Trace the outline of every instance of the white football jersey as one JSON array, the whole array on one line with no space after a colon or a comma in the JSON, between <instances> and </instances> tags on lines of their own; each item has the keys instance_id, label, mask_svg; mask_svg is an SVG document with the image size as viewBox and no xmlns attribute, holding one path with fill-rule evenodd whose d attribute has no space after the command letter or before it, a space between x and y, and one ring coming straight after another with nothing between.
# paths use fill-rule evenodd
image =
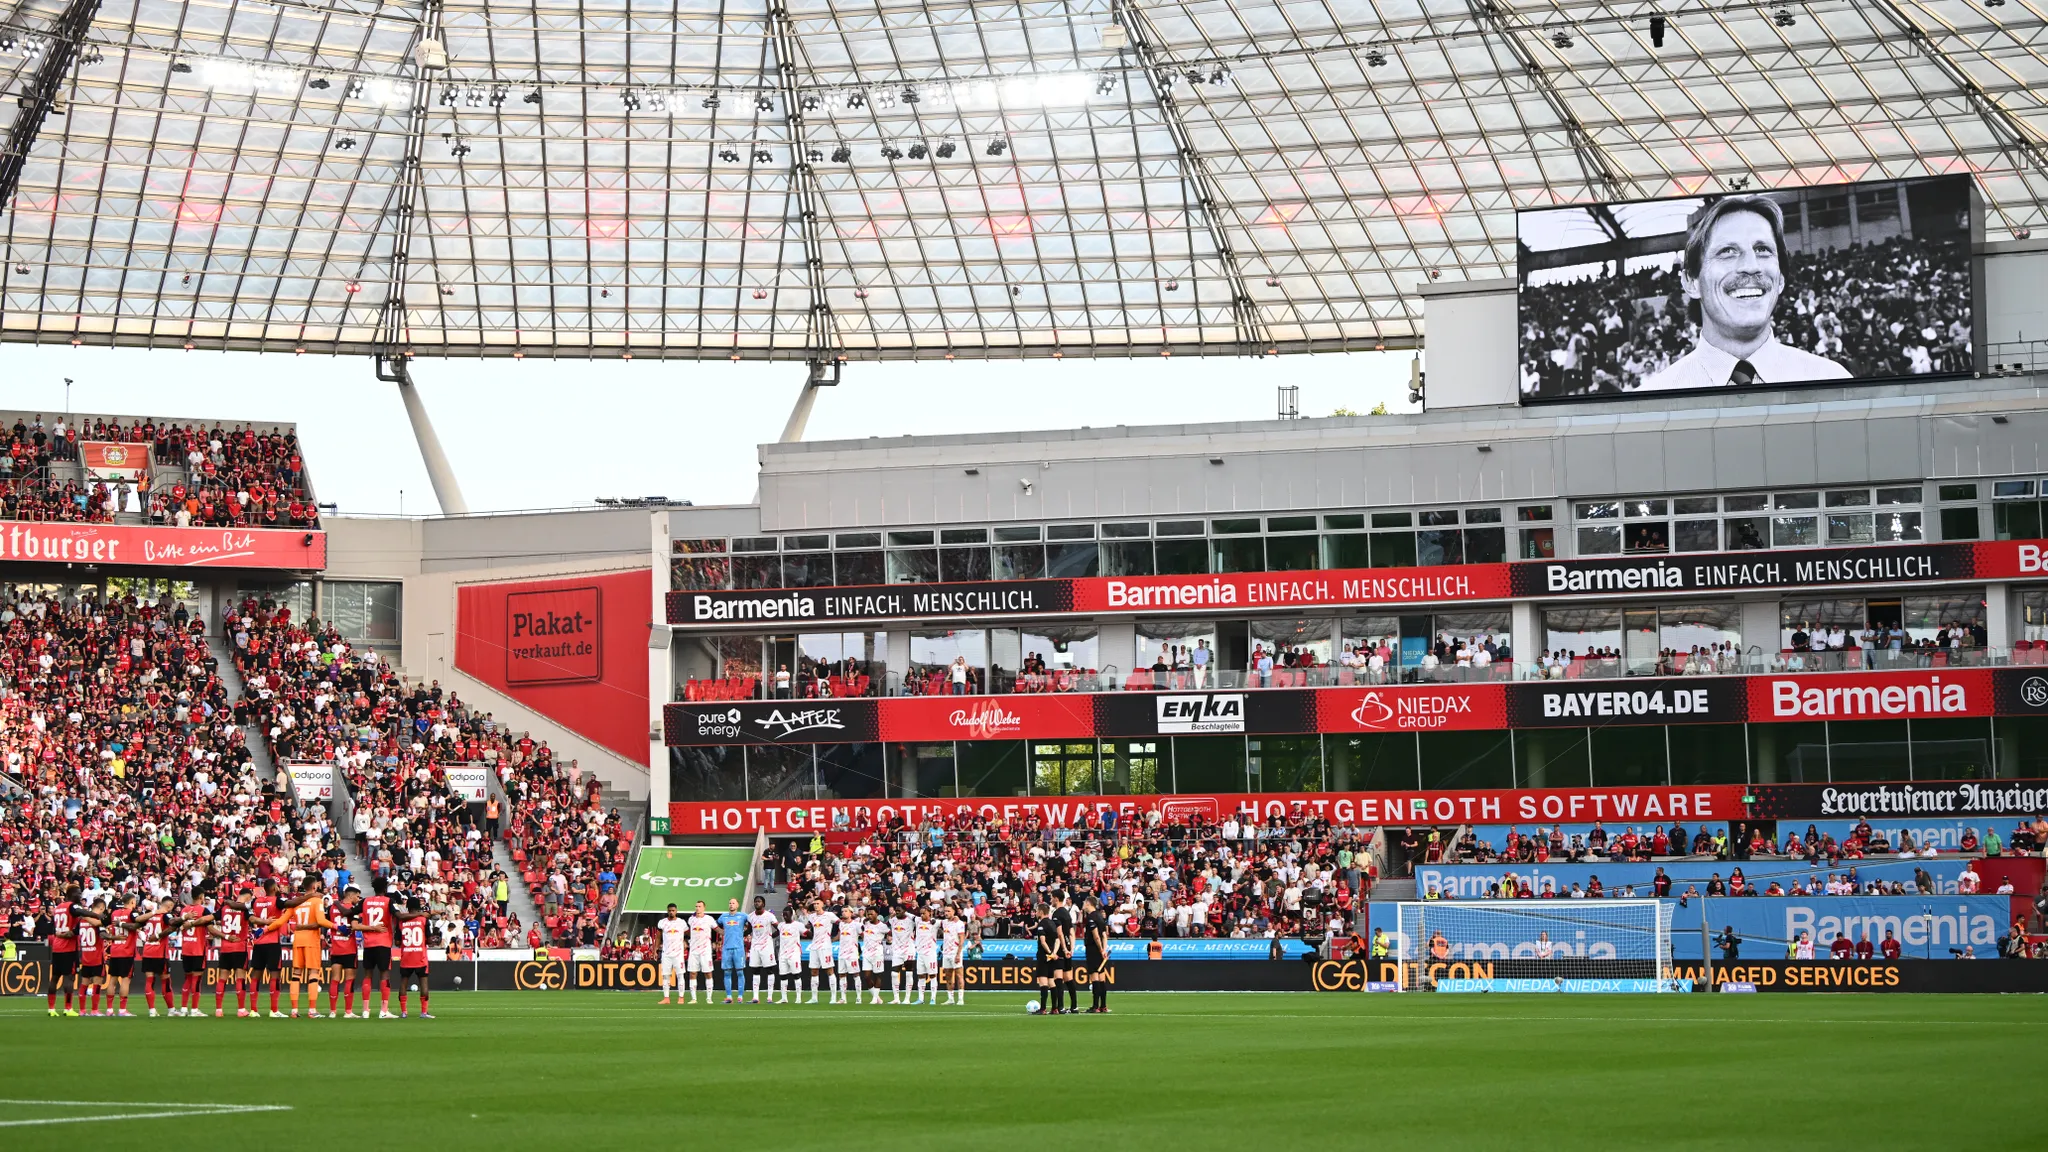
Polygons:
<instances>
[{"instance_id":1,"label":"white football jersey","mask_svg":"<svg viewBox=\"0 0 2048 1152\"><path fill-rule=\"evenodd\" d=\"M711 945L713 932L716 927L716 920L708 915L693 915L688 920L688 943L691 950L708 950Z\"/></svg>"},{"instance_id":2,"label":"white football jersey","mask_svg":"<svg viewBox=\"0 0 2048 1152\"><path fill-rule=\"evenodd\" d=\"M685 938L688 931L688 922L682 918L665 917L655 924L661 936L661 946L664 954L681 954L685 946Z\"/></svg>"}]
</instances>

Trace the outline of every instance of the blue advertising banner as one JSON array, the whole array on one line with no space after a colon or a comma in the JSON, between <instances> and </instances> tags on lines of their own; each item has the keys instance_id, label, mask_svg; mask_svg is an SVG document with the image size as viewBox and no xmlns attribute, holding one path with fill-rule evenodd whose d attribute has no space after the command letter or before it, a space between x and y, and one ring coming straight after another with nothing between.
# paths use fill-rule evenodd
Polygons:
<instances>
[{"instance_id":1,"label":"blue advertising banner","mask_svg":"<svg viewBox=\"0 0 2048 1152\"><path fill-rule=\"evenodd\" d=\"M1267 960L1271 958L1271 939L1164 939L1159 942L1161 960ZM981 955L982 959L1035 960L1036 944L1031 940L983 940ZM1110 960L1115 961L1140 961L1149 959L1152 940L1124 940L1110 941ZM1299 960L1312 950L1299 940L1285 938L1282 942L1282 959ZM1076 959L1086 960L1086 945L1076 945Z\"/></svg>"},{"instance_id":2,"label":"blue advertising banner","mask_svg":"<svg viewBox=\"0 0 2048 1152\"><path fill-rule=\"evenodd\" d=\"M1497 850L1502 850L1510 829L1524 836L1539 835L1546 836L1554 827L1564 836L1568 847L1574 836L1587 837L1595 826L1591 823L1526 823L1517 825L1494 824L1476 825L1472 829L1477 839L1490 844ZM1633 827L1639 837L1651 837L1661 828L1668 830L1669 824L1643 824L1610 826L1601 824L1611 842ZM1720 835L1727 833L1728 821L1723 820L1694 823L1682 822L1689 840L1704 828L1709 834Z\"/></svg>"},{"instance_id":3,"label":"blue advertising banner","mask_svg":"<svg viewBox=\"0 0 2048 1152\"><path fill-rule=\"evenodd\" d=\"M1909 833L1915 845L1923 849L1930 845L1944 852L1959 852L1963 831L1974 828L1981 840L1990 825L1989 821L1914 817L1879 817L1869 821L1872 831L1882 833L1895 850L1901 843L1901 833ZM1834 838L1838 843L1847 840L1857 825L1857 820L1812 820L1803 825L1796 821L1781 821L1778 828L1780 841L1794 832L1805 838L1808 828Z\"/></svg>"},{"instance_id":4,"label":"blue advertising banner","mask_svg":"<svg viewBox=\"0 0 2048 1152\"><path fill-rule=\"evenodd\" d=\"M1901 959L1960 959L1958 953L1968 948L1973 959L1997 959L1997 943L2009 924L2009 899L2001 896L1952 896L1935 897L1708 898L1676 912L1673 926L1674 956L1683 961L1702 960L1702 913L1714 961L1723 960L1722 951L1710 942L1728 927L1740 938L1739 960L1786 960L1787 945L1804 931L1814 943L1814 957L1825 960L1834 937L1844 934L1853 942L1869 938L1881 959L1881 943L1887 931L1901 942Z\"/></svg>"},{"instance_id":5,"label":"blue advertising banner","mask_svg":"<svg viewBox=\"0 0 2048 1152\"><path fill-rule=\"evenodd\" d=\"M1418 865L1414 871L1418 894L1426 895L1434 888L1440 895L1457 899L1484 899L1489 887L1508 875L1527 881L1538 895L1548 888L1566 896L1575 883L1585 890L1596 876L1608 896L1625 895L1632 885L1638 898L1652 897L1655 876L1660 867L1672 881L1672 896L1682 896L1689 884L1703 893L1714 876L1726 882L1738 867L1748 883L1762 890L1775 880L1788 890L1796 883L1825 884L1830 874L1852 873L1860 881L1880 880L1914 886L1916 868L1928 872L1939 895L1955 895L1959 877L1970 861L1964 858L1848 860L1835 868L1809 866L1802 860L1765 859L1737 862L1713 860L1678 860L1655 864L1625 863L1575 864L1464 864Z\"/></svg>"}]
</instances>

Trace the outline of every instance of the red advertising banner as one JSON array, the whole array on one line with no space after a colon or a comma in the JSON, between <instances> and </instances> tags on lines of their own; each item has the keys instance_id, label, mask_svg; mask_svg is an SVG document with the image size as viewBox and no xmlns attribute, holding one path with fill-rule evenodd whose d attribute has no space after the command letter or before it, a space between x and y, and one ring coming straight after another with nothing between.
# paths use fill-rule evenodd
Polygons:
<instances>
[{"instance_id":1,"label":"red advertising banner","mask_svg":"<svg viewBox=\"0 0 2048 1152\"><path fill-rule=\"evenodd\" d=\"M1592 596L1636 596L1655 592L1716 593L1773 589L1832 589L1884 584L2016 579L2048 575L2048 542L1998 541L1654 556L1603 557L1396 569L1354 569L1194 576L1108 577L779 589L732 589L670 592L665 617L673 625L783 625L831 621L1015 617L1117 612L1172 613L1357 606L1399 606Z\"/></svg>"},{"instance_id":2,"label":"red advertising banner","mask_svg":"<svg viewBox=\"0 0 2048 1152\"><path fill-rule=\"evenodd\" d=\"M878 714L878 739L886 741L936 741L949 740L1094 738L1096 725L1093 697L1079 694L1026 694L1002 696L936 696L893 699Z\"/></svg>"},{"instance_id":3,"label":"red advertising banner","mask_svg":"<svg viewBox=\"0 0 2048 1152\"><path fill-rule=\"evenodd\" d=\"M649 572L643 569L545 581L462 585L458 590L456 668L491 688L634 762L645 762L649 688L646 631L652 608Z\"/></svg>"},{"instance_id":4,"label":"red advertising banner","mask_svg":"<svg viewBox=\"0 0 2048 1152\"><path fill-rule=\"evenodd\" d=\"M1899 718L1985 717L1994 715L1994 670L1987 668L1956 668L1940 670L1754 676L1747 679L1749 722Z\"/></svg>"},{"instance_id":5,"label":"red advertising banner","mask_svg":"<svg viewBox=\"0 0 2048 1152\"><path fill-rule=\"evenodd\" d=\"M943 817L964 809L1006 821L1035 816L1054 826L1072 826L1097 813L1114 812L1122 819L1158 811L1165 820L1204 818L1320 817L1344 826L1380 825L1736 819L1742 816L1743 785L1706 785L1687 787L1515 789L1508 790L1206 794L1076 797L1013 797L874 800L702 801L669 804L672 835L826 831L901 817L914 824L929 816Z\"/></svg>"},{"instance_id":6,"label":"red advertising banner","mask_svg":"<svg viewBox=\"0 0 2048 1152\"><path fill-rule=\"evenodd\" d=\"M1333 689L1316 692L1315 714L1317 731L1331 733L1501 729L1508 727L1506 685L1492 681L1469 684Z\"/></svg>"},{"instance_id":7,"label":"red advertising banner","mask_svg":"<svg viewBox=\"0 0 2048 1152\"><path fill-rule=\"evenodd\" d=\"M19 522L0 525L0 561L102 564L120 566L251 568L319 570L326 566L326 535L320 530L193 527L189 528L50 522Z\"/></svg>"},{"instance_id":8,"label":"red advertising banner","mask_svg":"<svg viewBox=\"0 0 2048 1152\"><path fill-rule=\"evenodd\" d=\"M86 441L79 444L80 460L89 480L137 480L149 467L150 445L121 442Z\"/></svg>"}]
</instances>

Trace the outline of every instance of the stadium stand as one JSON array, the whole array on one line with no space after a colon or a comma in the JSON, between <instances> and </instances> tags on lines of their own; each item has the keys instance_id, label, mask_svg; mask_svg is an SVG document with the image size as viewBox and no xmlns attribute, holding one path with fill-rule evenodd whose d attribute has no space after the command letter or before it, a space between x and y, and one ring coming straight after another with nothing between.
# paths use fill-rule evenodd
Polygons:
<instances>
[{"instance_id":1,"label":"stadium stand","mask_svg":"<svg viewBox=\"0 0 2048 1152\"><path fill-rule=\"evenodd\" d=\"M103 416L46 419L42 414L18 413L0 417L0 515L8 519L75 522L126 522L184 526L289 528L317 526L319 517L295 430L288 426L202 424ZM122 460L120 467L95 475L96 463L82 449L88 445L147 446L142 456Z\"/></svg>"}]
</instances>

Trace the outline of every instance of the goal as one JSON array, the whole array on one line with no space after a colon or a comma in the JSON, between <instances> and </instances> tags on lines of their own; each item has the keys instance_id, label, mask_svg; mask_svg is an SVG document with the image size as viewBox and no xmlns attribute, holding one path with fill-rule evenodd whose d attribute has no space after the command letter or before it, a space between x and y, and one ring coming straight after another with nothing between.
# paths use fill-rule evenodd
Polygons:
<instances>
[{"instance_id":1,"label":"goal","mask_svg":"<svg viewBox=\"0 0 2048 1152\"><path fill-rule=\"evenodd\" d=\"M1656 899L1540 900L1404 902L1398 905L1398 930L1392 943L1406 989L1464 992L1651 992L1681 990L1668 977L1672 959L1672 905Z\"/></svg>"}]
</instances>

